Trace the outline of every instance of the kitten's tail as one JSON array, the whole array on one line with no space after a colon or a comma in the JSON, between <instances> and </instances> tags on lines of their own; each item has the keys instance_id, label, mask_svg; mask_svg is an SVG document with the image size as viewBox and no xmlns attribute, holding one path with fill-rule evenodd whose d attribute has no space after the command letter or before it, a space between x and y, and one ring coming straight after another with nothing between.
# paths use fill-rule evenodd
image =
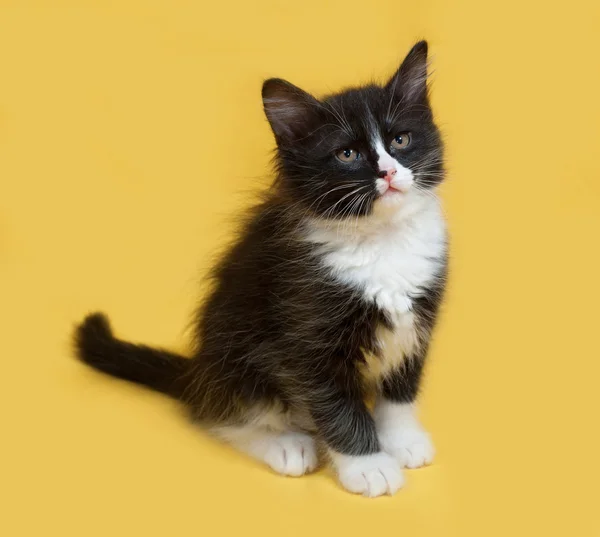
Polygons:
<instances>
[{"instance_id":1,"label":"kitten's tail","mask_svg":"<svg viewBox=\"0 0 600 537\"><path fill-rule=\"evenodd\" d=\"M119 378L145 385L158 391L180 399L185 388L184 376L192 360L169 352L123 341L114 337L107 318L102 313L96 313L86 317L82 323L75 329L74 340L76 352L79 359L98 370Z\"/></svg>"}]
</instances>

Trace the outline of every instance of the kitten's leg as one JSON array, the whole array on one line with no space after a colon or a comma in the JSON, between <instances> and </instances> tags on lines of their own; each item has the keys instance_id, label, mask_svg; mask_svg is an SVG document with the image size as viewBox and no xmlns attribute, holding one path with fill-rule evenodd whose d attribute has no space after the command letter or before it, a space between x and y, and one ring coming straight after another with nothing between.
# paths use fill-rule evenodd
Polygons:
<instances>
[{"instance_id":1,"label":"kitten's leg","mask_svg":"<svg viewBox=\"0 0 600 537\"><path fill-rule=\"evenodd\" d=\"M403 467L416 468L431 463L434 455L434 449L429 436L421 426L415 414L414 403L417 395L429 344L429 339L434 327L439 307L443 294L446 276L446 258L441 260L440 272L431 286L412 302L413 320L419 328L419 343L410 355L405 356L403 363L382 381L380 399L377 403L374 412L378 433L383 449L394 456Z\"/></svg>"},{"instance_id":2,"label":"kitten's leg","mask_svg":"<svg viewBox=\"0 0 600 537\"><path fill-rule=\"evenodd\" d=\"M434 449L429 436L421 426L415 414L414 402L417 393L423 362L423 357L410 357L397 369L383 381L381 397L376 404L374 411L374 417L382 449L396 458L403 467L414 468L420 467L431 463L434 455Z\"/></svg>"},{"instance_id":3,"label":"kitten's leg","mask_svg":"<svg viewBox=\"0 0 600 537\"><path fill-rule=\"evenodd\" d=\"M330 393L326 400L312 405L311 412L319 433L328 446L328 450L341 483L349 491L371 497L395 493L403 484L403 477L397 461L387 453L381 450L373 418L361 400L348 400L341 394Z\"/></svg>"},{"instance_id":4,"label":"kitten's leg","mask_svg":"<svg viewBox=\"0 0 600 537\"><path fill-rule=\"evenodd\" d=\"M317 452L314 439L309 435L301 432L289 431L276 431L267 426L250 423L246 424L221 426L211 429L214 434L243 452L267 464L278 473L290 476L300 476L315 469L318 464Z\"/></svg>"}]
</instances>

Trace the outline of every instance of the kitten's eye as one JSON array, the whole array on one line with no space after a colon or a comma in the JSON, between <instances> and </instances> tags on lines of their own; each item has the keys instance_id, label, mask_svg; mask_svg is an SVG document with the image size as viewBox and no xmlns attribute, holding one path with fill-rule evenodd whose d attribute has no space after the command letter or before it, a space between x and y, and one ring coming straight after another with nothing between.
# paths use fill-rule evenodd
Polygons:
<instances>
[{"instance_id":1,"label":"kitten's eye","mask_svg":"<svg viewBox=\"0 0 600 537\"><path fill-rule=\"evenodd\" d=\"M359 154L356 150L350 149L345 149L338 152L336 156L339 160L345 163L350 163L355 161L359 158Z\"/></svg>"},{"instance_id":2,"label":"kitten's eye","mask_svg":"<svg viewBox=\"0 0 600 537\"><path fill-rule=\"evenodd\" d=\"M394 149L403 149L409 146L411 141L411 137L409 133L400 133L392 140L391 145Z\"/></svg>"}]
</instances>

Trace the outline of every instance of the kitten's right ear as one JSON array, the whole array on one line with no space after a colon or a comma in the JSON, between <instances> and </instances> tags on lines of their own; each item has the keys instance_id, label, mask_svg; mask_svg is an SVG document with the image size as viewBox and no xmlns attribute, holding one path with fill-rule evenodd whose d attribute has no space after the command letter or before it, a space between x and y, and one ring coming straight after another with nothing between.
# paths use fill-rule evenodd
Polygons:
<instances>
[{"instance_id":1,"label":"kitten's right ear","mask_svg":"<svg viewBox=\"0 0 600 537\"><path fill-rule=\"evenodd\" d=\"M427 42L423 40L415 44L407 55L397 72L388 83L385 87L391 92L396 94L407 102L419 102L427 99L427 82L428 74L427 70L428 54L428 46Z\"/></svg>"},{"instance_id":2,"label":"kitten's right ear","mask_svg":"<svg viewBox=\"0 0 600 537\"><path fill-rule=\"evenodd\" d=\"M319 101L309 94L292 84L282 79L272 78L265 81L262 88L262 95L264 110L273 131L278 142L289 142L307 135L311 124L315 118L320 105Z\"/></svg>"}]
</instances>

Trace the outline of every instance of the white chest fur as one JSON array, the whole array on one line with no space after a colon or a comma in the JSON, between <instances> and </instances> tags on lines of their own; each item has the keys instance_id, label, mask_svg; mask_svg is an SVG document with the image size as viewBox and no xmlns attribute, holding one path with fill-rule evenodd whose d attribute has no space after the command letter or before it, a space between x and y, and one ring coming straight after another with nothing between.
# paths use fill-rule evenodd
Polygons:
<instances>
[{"instance_id":1,"label":"white chest fur","mask_svg":"<svg viewBox=\"0 0 600 537\"><path fill-rule=\"evenodd\" d=\"M366 301L374 304L386 312L392 322L392 331L382 326L378 328L378 338L381 352L379 357L367 356L366 377L371 380L379 379L401 362L418 344L414 315L411 310L412 299L438 275L445 246L446 236L444 220L437 200L430 196L415 195L393 213L376 213L354 225L324 224L316 222L309 232L309 240L321 245L323 263L337 279L361 291Z\"/></svg>"}]
</instances>

